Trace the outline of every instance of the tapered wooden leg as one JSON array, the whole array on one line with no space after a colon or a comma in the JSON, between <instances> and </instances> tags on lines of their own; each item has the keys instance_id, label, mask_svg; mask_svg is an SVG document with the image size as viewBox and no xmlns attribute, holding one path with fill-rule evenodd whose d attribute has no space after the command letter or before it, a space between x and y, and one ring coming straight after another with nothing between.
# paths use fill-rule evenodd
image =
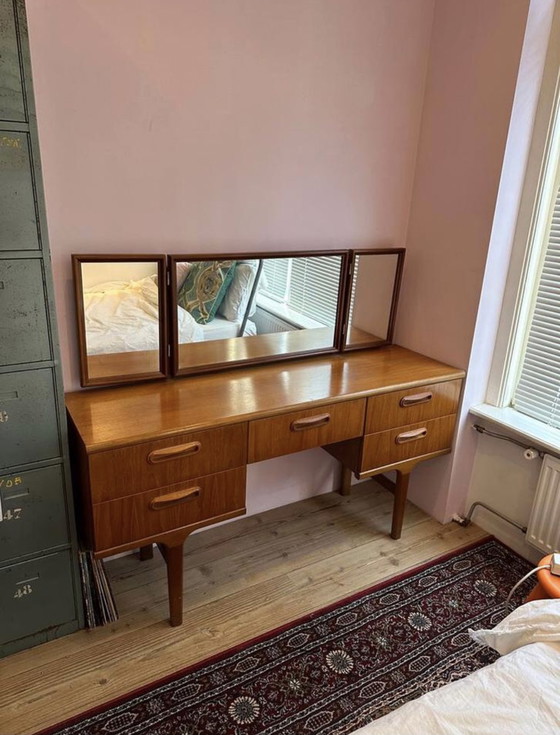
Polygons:
<instances>
[{"instance_id":1,"label":"tapered wooden leg","mask_svg":"<svg viewBox=\"0 0 560 735\"><path fill-rule=\"evenodd\" d=\"M139 558L142 562L153 558L153 545L151 544L139 548Z\"/></svg>"},{"instance_id":2,"label":"tapered wooden leg","mask_svg":"<svg viewBox=\"0 0 560 735\"><path fill-rule=\"evenodd\" d=\"M404 472L397 470L397 474L394 492L394 500L392 522L391 537L394 539L399 539L401 535L410 476L410 471Z\"/></svg>"},{"instance_id":3,"label":"tapered wooden leg","mask_svg":"<svg viewBox=\"0 0 560 735\"><path fill-rule=\"evenodd\" d=\"M340 495L347 496L351 494L351 485L352 471L345 466L342 464L341 484L338 491Z\"/></svg>"},{"instance_id":4,"label":"tapered wooden leg","mask_svg":"<svg viewBox=\"0 0 560 735\"><path fill-rule=\"evenodd\" d=\"M167 546L163 544L157 544L167 565L168 592L170 616L170 626L180 626L183 621L183 541L182 543L172 546Z\"/></svg>"}]
</instances>

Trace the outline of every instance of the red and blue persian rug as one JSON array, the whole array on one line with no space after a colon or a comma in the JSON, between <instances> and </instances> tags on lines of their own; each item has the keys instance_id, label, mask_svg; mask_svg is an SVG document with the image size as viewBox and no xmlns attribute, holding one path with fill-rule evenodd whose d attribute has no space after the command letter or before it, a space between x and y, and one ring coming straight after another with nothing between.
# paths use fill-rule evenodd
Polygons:
<instances>
[{"instance_id":1,"label":"red and blue persian rug","mask_svg":"<svg viewBox=\"0 0 560 735\"><path fill-rule=\"evenodd\" d=\"M492 538L377 585L340 603L199 664L62 725L43 731L52 735L304 735L344 735L428 691L459 678L495 660L497 654L472 642L467 628L491 628L505 616L504 602L513 584L531 568L529 564ZM520 588L520 600L531 585Z\"/></svg>"}]
</instances>

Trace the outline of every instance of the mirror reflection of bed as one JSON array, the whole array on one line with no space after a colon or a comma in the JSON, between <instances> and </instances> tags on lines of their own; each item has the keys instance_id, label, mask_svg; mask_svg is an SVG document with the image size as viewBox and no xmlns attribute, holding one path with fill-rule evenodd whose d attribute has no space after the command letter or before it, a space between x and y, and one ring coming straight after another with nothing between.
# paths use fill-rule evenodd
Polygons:
<instances>
[{"instance_id":1,"label":"mirror reflection of bed","mask_svg":"<svg viewBox=\"0 0 560 735\"><path fill-rule=\"evenodd\" d=\"M80 262L87 370L89 381L132 375L156 375L160 373L160 349L161 335L157 261Z\"/></svg>"},{"instance_id":2,"label":"mirror reflection of bed","mask_svg":"<svg viewBox=\"0 0 560 735\"><path fill-rule=\"evenodd\" d=\"M210 261L188 260L175 262L177 306L178 370L189 369L207 365L257 359L310 351L334 349L342 260L342 255L308 256L223 259Z\"/></svg>"}]
</instances>

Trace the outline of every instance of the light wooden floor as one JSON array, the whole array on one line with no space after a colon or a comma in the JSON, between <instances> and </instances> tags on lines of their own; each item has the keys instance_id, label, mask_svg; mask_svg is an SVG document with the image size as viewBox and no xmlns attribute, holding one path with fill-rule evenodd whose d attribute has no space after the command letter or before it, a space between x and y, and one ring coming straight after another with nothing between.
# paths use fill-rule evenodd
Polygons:
<instances>
[{"instance_id":1,"label":"light wooden floor","mask_svg":"<svg viewBox=\"0 0 560 735\"><path fill-rule=\"evenodd\" d=\"M330 493L192 535L186 544L185 571L185 621L182 627L172 629L166 621L167 611L165 566L157 550L152 560L141 562L131 556L107 562L120 613L120 620L112 626L77 633L2 660L2 684L0 688L0 734L9 735L30 734L297 618L419 564L486 535L475 526L440 525L409 504L401 539L395 542L388 537L393 497L372 480L355 487L351 499Z\"/></svg>"}]
</instances>

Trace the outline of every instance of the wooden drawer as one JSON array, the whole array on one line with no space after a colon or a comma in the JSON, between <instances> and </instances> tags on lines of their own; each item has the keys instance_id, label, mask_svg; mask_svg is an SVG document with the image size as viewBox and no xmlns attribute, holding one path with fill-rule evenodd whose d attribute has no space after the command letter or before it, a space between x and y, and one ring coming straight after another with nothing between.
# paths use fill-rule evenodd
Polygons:
<instances>
[{"instance_id":1,"label":"wooden drawer","mask_svg":"<svg viewBox=\"0 0 560 735\"><path fill-rule=\"evenodd\" d=\"M316 447L362 435L365 410L365 399L342 402L306 410L289 413L274 417L252 421L249 425L249 437L248 462L255 462Z\"/></svg>"},{"instance_id":2,"label":"wooden drawer","mask_svg":"<svg viewBox=\"0 0 560 735\"><path fill-rule=\"evenodd\" d=\"M450 448L453 438L456 416L451 415L428 421L373 434L367 435L364 439L361 467L362 473L371 470L398 462Z\"/></svg>"},{"instance_id":3,"label":"wooden drawer","mask_svg":"<svg viewBox=\"0 0 560 735\"><path fill-rule=\"evenodd\" d=\"M181 482L193 478L241 466L246 464L246 446L247 424L237 424L135 445L92 454L89 458L90 483L93 503L106 501ZM130 485L130 478L134 478L134 484Z\"/></svg>"},{"instance_id":4,"label":"wooden drawer","mask_svg":"<svg viewBox=\"0 0 560 735\"><path fill-rule=\"evenodd\" d=\"M462 383L462 379L430 384L410 389L369 397L367 406L365 434L369 434L396 427L402 426L456 413Z\"/></svg>"},{"instance_id":5,"label":"wooden drawer","mask_svg":"<svg viewBox=\"0 0 560 735\"><path fill-rule=\"evenodd\" d=\"M170 531L194 525L199 526L217 522L224 516L231 517L242 514L245 510L245 489L246 467L236 469L210 475L179 484L108 502L93 505L94 543L95 551L110 549L138 540L148 539Z\"/></svg>"}]
</instances>

